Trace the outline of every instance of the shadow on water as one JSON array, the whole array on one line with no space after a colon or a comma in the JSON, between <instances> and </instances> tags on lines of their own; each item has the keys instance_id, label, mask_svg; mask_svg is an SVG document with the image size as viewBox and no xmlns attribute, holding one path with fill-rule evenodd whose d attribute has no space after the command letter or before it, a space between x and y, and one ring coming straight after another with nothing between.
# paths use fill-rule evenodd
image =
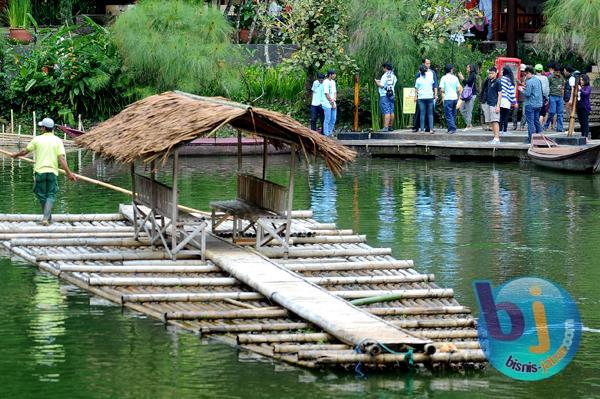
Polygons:
<instances>
[{"instance_id":1,"label":"shadow on water","mask_svg":"<svg viewBox=\"0 0 600 399\"><path fill-rule=\"evenodd\" d=\"M563 175L524 164L461 163L377 158L357 160L341 178L336 178L321 164L301 164L295 192L295 209L313 209L316 219L367 234L370 245L392 247L395 258L414 259L418 271L435 274L438 285L453 288L460 302L477 310L471 286L473 279L490 279L496 284L521 276L535 276L551 279L566 288L578 304L586 328L578 354L568 368L550 380L540 383L524 383L511 380L490 369L478 372L432 372L368 374L367 378L357 378L352 371L305 370L258 358L254 355L163 326L160 322L123 310L41 273L4 252L0 253L0 363L0 397L33 397L44 391L44 397L128 398L147 397L215 397L224 398L277 397L363 398L422 397L594 397L600 383L597 371L600 366L600 294L596 286L600 278L597 262L600 252L600 180L600 176ZM182 158L181 203L205 210L211 200L234 198L236 162L229 158ZM32 192L32 166L4 159L0 160L0 213L31 213L38 211ZM127 196L83 183L71 184L62 179L57 212L116 212L118 204L127 201ZM70 155L71 165L83 174L128 188L130 172L124 167L94 162L85 154L80 160ZM268 179L287 184L287 156L271 157ZM261 157L245 157L243 170L260 173ZM170 172L161 172L159 178L168 181Z\"/></svg>"}]
</instances>

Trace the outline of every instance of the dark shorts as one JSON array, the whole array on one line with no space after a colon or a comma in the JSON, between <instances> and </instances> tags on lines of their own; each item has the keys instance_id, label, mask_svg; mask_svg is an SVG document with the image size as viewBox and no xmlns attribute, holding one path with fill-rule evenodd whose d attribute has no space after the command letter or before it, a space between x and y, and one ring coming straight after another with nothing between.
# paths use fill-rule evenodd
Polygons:
<instances>
[{"instance_id":1,"label":"dark shorts","mask_svg":"<svg viewBox=\"0 0 600 399\"><path fill-rule=\"evenodd\" d=\"M380 110L382 115L394 114L395 109L394 97L391 98L386 95L382 96L380 96Z\"/></svg>"},{"instance_id":2,"label":"dark shorts","mask_svg":"<svg viewBox=\"0 0 600 399\"><path fill-rule=\"evenodd\" d=\"M53 173L38 173L36 172L34 176L34 192L39 201L44 202L49 199L54 201L58 191L58 187L57 176Z\"/></svg>"}]
</instances>

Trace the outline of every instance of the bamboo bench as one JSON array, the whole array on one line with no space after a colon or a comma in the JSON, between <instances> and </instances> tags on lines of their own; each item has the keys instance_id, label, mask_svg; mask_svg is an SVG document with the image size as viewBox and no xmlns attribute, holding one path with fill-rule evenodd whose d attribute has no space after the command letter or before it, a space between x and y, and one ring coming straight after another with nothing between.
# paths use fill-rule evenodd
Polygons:
<instances>
[{"instance_id":1,"label":"bamboo bench","mask_svg":"<svg viewBox=\"0 0 600 399\"><path fill-rule=\"evenodd\" d=\"M205 257L206 239L206 229L209 225L204 218L199 218L185 211L179 210L171 187L139 174L135 174L133 205L135 232L135 240L139 235L140 229L144 230L148 236L152 247L160 241L170 257L174 260L179 252L189 245L199 249L203 261ZM169 247L167 235L170 227L171 244ZM145 211L140 206L146 206L150 211ZM186 227L191 227L191 230L186 230Z\"/></svg>"},{"instance_id":2,"label":"bamboo bench","mask_svg":"<svg viewBox=\"0 0 600 399\"><path fill-rule=\"evenodd\" d=\"M234 241L252 228L256 233L256 248L258 249L273 240L280 243L287 253L289 246L288 240L283 236L289 223L286 213L287 188L278 184L248 174L239 174L237 178L237 198L234 200L210 202L210 207L212 211L212 233L217 233L217 227L230 217L233 218L232 236ZM246 220L249 224L242 229L241 220ZM222 213L217 216L217 211Z\"/></svg>"}]
</instances>

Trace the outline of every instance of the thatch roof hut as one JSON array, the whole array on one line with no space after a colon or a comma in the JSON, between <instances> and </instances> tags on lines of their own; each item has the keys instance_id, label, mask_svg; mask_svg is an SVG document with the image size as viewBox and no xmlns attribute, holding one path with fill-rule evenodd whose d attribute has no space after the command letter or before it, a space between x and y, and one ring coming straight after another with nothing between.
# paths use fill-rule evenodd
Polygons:
<instances>
[{"instance_id":1,"label":"thatch roof hut","mask_svg":"<svg viewBox=\"0 0 600 399\"><path fill-rule=\"evenodd\" d=\"M161 94L148 97L130 105L119 114L104 122L86 134L76 139L77 143L97 153L107 159L127 163L139 160L145 163L160 160L164 163L176 148L197 138L213 135L217 130L227 124L235 128L254 133L267 139L275 145L288 144L302 149L305 154L323 158L327 165L338 176L344 165L355 158L356 153L344 146L307 128L289 116L269 110L236 103L223 98L202 97L180 92L166 92Z\"/></svg>"}]
</instances>

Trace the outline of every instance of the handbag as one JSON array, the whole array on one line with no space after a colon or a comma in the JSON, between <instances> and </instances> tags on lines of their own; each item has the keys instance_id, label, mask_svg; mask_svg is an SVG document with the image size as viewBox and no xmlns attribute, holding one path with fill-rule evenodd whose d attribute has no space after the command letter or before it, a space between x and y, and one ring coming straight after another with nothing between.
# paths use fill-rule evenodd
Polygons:
<instances>
[{"instance_id":1,"label":"handbag","mask_svg":"<svg viewBox=\"0 0 600 399\"><path fill-rule=\"evenodd\" d=\"M473 95L473 88L469 86L465 86L461 94L461 96L460 98L464 101L468 101L472 99Z\"/></svg>"}]
</instances>

